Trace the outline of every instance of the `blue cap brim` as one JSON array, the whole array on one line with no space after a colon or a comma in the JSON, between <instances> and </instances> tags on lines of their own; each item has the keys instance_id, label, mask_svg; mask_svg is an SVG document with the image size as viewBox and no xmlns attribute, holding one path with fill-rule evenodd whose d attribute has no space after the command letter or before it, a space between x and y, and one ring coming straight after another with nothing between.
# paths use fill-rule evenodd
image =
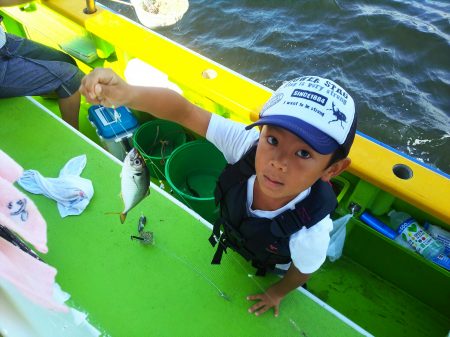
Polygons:
<instances>
[{"instance_id":1,"label":"blue cap brim","mask_svg":"<svg viewBox=\"0 0 450 337\"><path fill-rule=\"evenodd\" d=\"M303 140L316 151L321 154L330 154L339 148L338 142L320 130L298 118L290 116L280 115L268 116L262 117L256 122L251 124L246 127L247 130L259 125L270 125L280 127L289 131Z\"/></svg>"}]
</instances>

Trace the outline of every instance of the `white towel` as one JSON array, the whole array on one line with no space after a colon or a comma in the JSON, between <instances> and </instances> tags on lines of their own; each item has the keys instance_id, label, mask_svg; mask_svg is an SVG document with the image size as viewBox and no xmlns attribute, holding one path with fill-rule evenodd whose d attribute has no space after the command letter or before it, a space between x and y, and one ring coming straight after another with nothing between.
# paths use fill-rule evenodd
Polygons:
<instances>
[{"instance_id":1,"label":"white towel","mask_svg":"<svg viewBox=\"0 0 450 337\"><path fill-rule=\"evenodd\" d=\"M43 177L37 170L26 170L18 181L20 186L29 192L36 194L42 194L56 201L61 216L65 217L69 215L78 215L82 213L89 203L93 195L94 191L92 183L90 180L80 177L80 175L86 164L86 154L70 159L61 170L58 178L49 178Z\"/></svg>"}]
</instances>

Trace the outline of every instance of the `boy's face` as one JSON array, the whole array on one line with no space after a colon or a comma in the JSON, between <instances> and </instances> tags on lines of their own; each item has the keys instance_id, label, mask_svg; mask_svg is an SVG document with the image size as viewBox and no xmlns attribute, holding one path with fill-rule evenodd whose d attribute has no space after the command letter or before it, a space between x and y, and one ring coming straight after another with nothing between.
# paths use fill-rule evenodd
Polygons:
<instances>
[{"instance_id":1,"label":"boy's face","mask_svg":"<svg viewBox=\"0 0 450 337\"><path fill-rule=\"evenodd\" d=\"M303 191L310 187L319 179L327 181L347 167L348 163L342 169L340 161L328 167L332 154L324 155L317 152L301 139L295 135L284 129L268 125L264 125L261 132L257 149L255 162L256 176L256 180L254 190L254 202L253 207L257 209L268 210L275 210L285 205Z\"/></svg>"}]
</instances>

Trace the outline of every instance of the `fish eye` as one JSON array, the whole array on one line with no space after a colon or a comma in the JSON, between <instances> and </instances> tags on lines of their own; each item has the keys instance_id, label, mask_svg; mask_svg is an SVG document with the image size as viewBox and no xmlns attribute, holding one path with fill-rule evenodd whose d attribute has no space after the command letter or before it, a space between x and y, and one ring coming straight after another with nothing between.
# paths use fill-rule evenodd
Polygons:
<instances>
[{"instance_id":1,"label":"fish eye","mask_svg":"<svg viewBox=\"0 0 450 337\"><path fill-rule=\"evenodd\" d=\"M19 205L23 205L23 200L18 200L16 203Z\"/></svg>"},{"instance_id":2,"label":"fish eye","mask_svg":"<svg viewBox=\"0 0 450 337\"><path fill-rule=\"evenodd\" d=\"M141 165L142 163L140 159L138 158L137 157L134 161L134 164L137 165Z\"/></svg>"}]
</instances>

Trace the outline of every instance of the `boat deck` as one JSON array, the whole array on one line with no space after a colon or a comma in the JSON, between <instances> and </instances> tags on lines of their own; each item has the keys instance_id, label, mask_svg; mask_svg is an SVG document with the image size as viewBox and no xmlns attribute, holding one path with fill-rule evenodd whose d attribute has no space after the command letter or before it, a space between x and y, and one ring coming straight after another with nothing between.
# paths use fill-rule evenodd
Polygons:
<instances>
[{"instance_id":1,"label":"boat deck","mask_svg":"<svg viewBox=\"0 0 450 337\"><path fill-rule=\"evenodd\" d=\"M213 252L207 240L210 232L200 221L154 189L148 198L130 212L125 224L120 223L118 215L106 214L121 211L119 172L121 165L26 98L0 100L0 147L26 169L36 169L46 177L56 177L62 167L69 159L82 154L87 154L87 165L82 175L93 182L95 193L91 203L81 215L61 218L54 201L40 195L30 195L47 221L49 252L42 259L58 269L57 280L63 290L71 294L69 305L87 313L92 324L110 336L198 336L202 335L233 336L357 336L358 332L300 292L293 293L284 301L280 316L276 318L269 314L259 317L246 313L249 306L246 295L259 292L276 279L276 276L255 279L248 276L254 270L232 252L226 255L221 266L209 265ZM154 231L155 246L145 246L130 239L130 235L136 235L138 219L142 212L147 218L146 230ZM220 291L226 293L230 300L220 297Z\"/></svg>"},{"instance_id":2,"label":"boat deck","mask_svg":"<svg viewBox=\"0 0 450 337\"><path fill-rule=\"evenodd\" d=\"M72 297L68 304L87 313L92 324L110 336L176 335L253 336L353 336L366 333L356 326L356 330L307 296L305 292L294 292L283 301L280 316L275 319L270 313L258 318L246 312L250 304L245 298L249 294L258 292L276 280L276 276L261 278L248 277L254 271L249 264L231 252L225 255L221 266L213 266L209 263L214 251L207 241L210 231L199 219L169 200L170 196L154 187L150 196L130 212L125 224L120 223L118 215L107 213L120 211L122 207L120 196L120 163L106 155L101 149L72 130L33 100L25 98L0 100L0 147L26 169L35 169L48 177L55 177L66 162L77 155L87 154L87 165L82 175L93 182L95 193L88 208L79 216L60 218L55 202L40 195L30 195L47 221L49 253L42 258L58 270L57 281ZM450 319L345 256L335 263L328 262L314 275L308 285L311 292L364 329L377 336L445 336L450 326ZM138 219L142 213L147 217L146 229L154 232L155 246L143 246L139 242L130 240L130 235L136 235ZM364 228L355 226L346 240L350 243L365 237L358 237ZM226 293L230 300L220 296L220 292ZM41 101L52 107L53 102Z\"/></svg>"}]
</instances>

